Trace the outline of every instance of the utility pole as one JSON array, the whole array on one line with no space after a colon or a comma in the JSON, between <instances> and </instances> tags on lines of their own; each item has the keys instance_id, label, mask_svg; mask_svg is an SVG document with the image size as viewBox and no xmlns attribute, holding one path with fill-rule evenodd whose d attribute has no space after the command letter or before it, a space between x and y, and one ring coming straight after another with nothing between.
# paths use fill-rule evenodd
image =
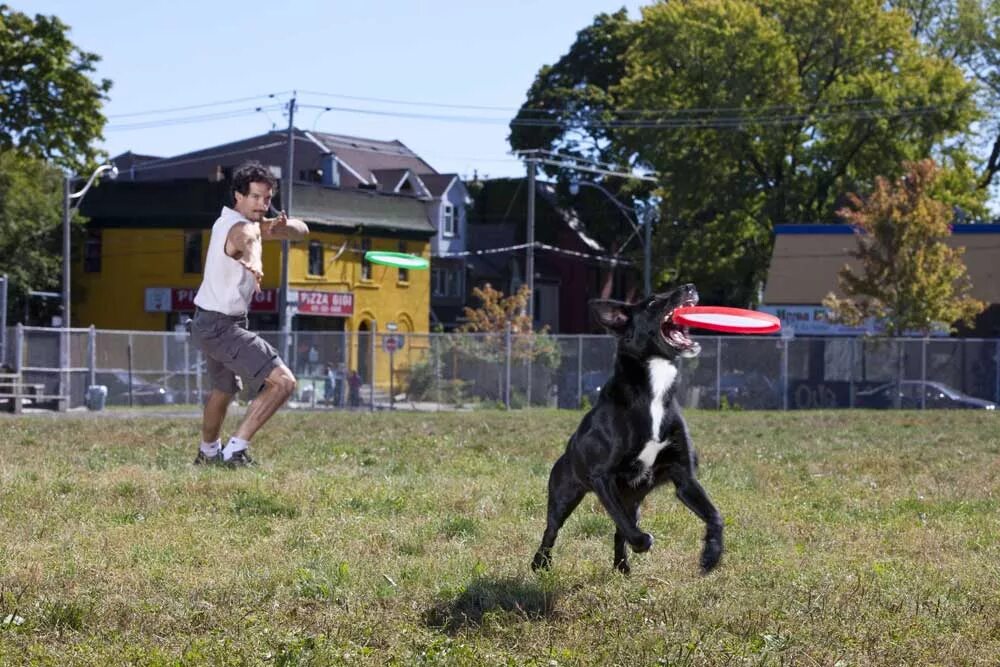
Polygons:
<instances>
[{"instance_id":1,"label":"utility pole","mask_svg":"<svg viewBox=\"0 0 1000 667\"><path fill-rule=\"evenodd\" d=\"M534 159L529 158L526 162L527 170L527 218L526 277L529 290L529 297L527 307L527 312L532 328L534 324L534 303L535 299L534 286L535 209L535 190L536 164Z\"/></svg>"},{"instance_id":2,"label":"utility pole","mask_svg":"<svg viewBox=\"0 0 1000 667\"><path fill-rule=\"evenodd\" d=\"M281 251L281 274L279 292L279 322L281 334L282 359L289 359L289 350L291 330L291 315L289 311L288 296L289 245L288 239L283 239ZM296 101L294 90L293 96L289 102L289 120L287 140L288 151L284 177L282 179L282 200L283 208L288 216L292 215L293 188L294 176L294 116Z\"/></svg>"}]
</instances>

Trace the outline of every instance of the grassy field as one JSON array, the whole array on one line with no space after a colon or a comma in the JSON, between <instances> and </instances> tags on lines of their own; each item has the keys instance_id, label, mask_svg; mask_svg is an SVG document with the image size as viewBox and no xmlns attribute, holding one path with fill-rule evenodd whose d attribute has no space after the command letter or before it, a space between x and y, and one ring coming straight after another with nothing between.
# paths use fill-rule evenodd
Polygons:
<instances>
[{"instance_id":1,"label":"grassy field","mask_svg":"<svg viewBox=\"0 0 1000 667\"><path fill-rule=\"evenodd\" d=\"M1000 653L1000 527L997 492L1000 467L1000 419L986 412L816 412L812 413L692 412L687 416L702 459L701 480L726 518L727 550L719 570L703 577L696 568L703 528L665 486L648 497L643 524L657 539L652 552L632 557L633 574L626 578L611 570L611 522L591 495L569 519L555 547L553 571L538 577L527 568L543 529L547 473L581 413L488 411L462 414L280 414L254 442L261 468L235 471L192 467L199 422L188 418L34 417L0 418L0 665L319 665L334 664L579 665L916 665L995 664Z\"/></svg>"}]
</instances>

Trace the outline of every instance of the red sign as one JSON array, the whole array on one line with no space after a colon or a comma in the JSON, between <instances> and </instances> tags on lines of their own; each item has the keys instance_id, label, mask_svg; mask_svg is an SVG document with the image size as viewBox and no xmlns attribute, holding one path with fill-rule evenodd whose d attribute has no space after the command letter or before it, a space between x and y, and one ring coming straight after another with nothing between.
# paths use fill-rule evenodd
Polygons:
<instances>
[{"instance_id":1,"label":"red sign","mask_svg":"<svg viewBox=\"0 0 1000 667\"><path fill-rule=\"evenodd\" d=\"M270 288L254 294L250 306L250 312L263 312L272 313L278 311L278 289ZM175 312L180 311L193 311L195 307L194 299L198 288L172 288L171 293L171 310Z\"/></svg>"},{"instance_id":2,"label":"red sign","mask_svg":"<svg viewBox=\"0 0 1000 667\"><path fill-rule=\"evenodd\" d=\"M354 304L354 293L347 292L303 291L299 290L297 314L331 316L349 316L353 314Z\"/></svg>"}]
</instances>

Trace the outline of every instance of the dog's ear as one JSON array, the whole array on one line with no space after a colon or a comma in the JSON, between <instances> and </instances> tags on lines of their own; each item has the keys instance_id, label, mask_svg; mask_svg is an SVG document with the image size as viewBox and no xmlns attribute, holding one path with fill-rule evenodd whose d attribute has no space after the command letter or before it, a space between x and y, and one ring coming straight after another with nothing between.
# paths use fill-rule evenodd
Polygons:
<instances>
[{"instance_id":1,"label":"dog's ear","mask_svg":"<svg viewBox=\"0 0 1000 667\"><path fill-rule=\"evenodd\" d=\"M590 300L591 311L598 322L605 327L616 332L623 330L629 324L631 317L628 306L628 304L619 301L599 299L601 300Z\"/></svg>"}]
</instances>

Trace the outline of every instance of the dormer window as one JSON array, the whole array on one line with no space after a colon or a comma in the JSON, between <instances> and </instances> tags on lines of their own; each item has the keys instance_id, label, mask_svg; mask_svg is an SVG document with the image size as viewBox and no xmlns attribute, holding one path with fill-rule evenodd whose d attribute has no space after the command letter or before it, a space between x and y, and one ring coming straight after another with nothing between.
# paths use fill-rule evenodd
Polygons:
<instances>
[{"instance_id":1,"label":"dormer window","mask_svg":"<svg viewBox=\"0 0 1000 667\"><path fill-rule=\"evenodd\" d=\"M452 237L456 235L456 230L455 209L453 205L449 203L443 203L442 222L442 234L447 237Z\"/></svg>"}]
</instances>

